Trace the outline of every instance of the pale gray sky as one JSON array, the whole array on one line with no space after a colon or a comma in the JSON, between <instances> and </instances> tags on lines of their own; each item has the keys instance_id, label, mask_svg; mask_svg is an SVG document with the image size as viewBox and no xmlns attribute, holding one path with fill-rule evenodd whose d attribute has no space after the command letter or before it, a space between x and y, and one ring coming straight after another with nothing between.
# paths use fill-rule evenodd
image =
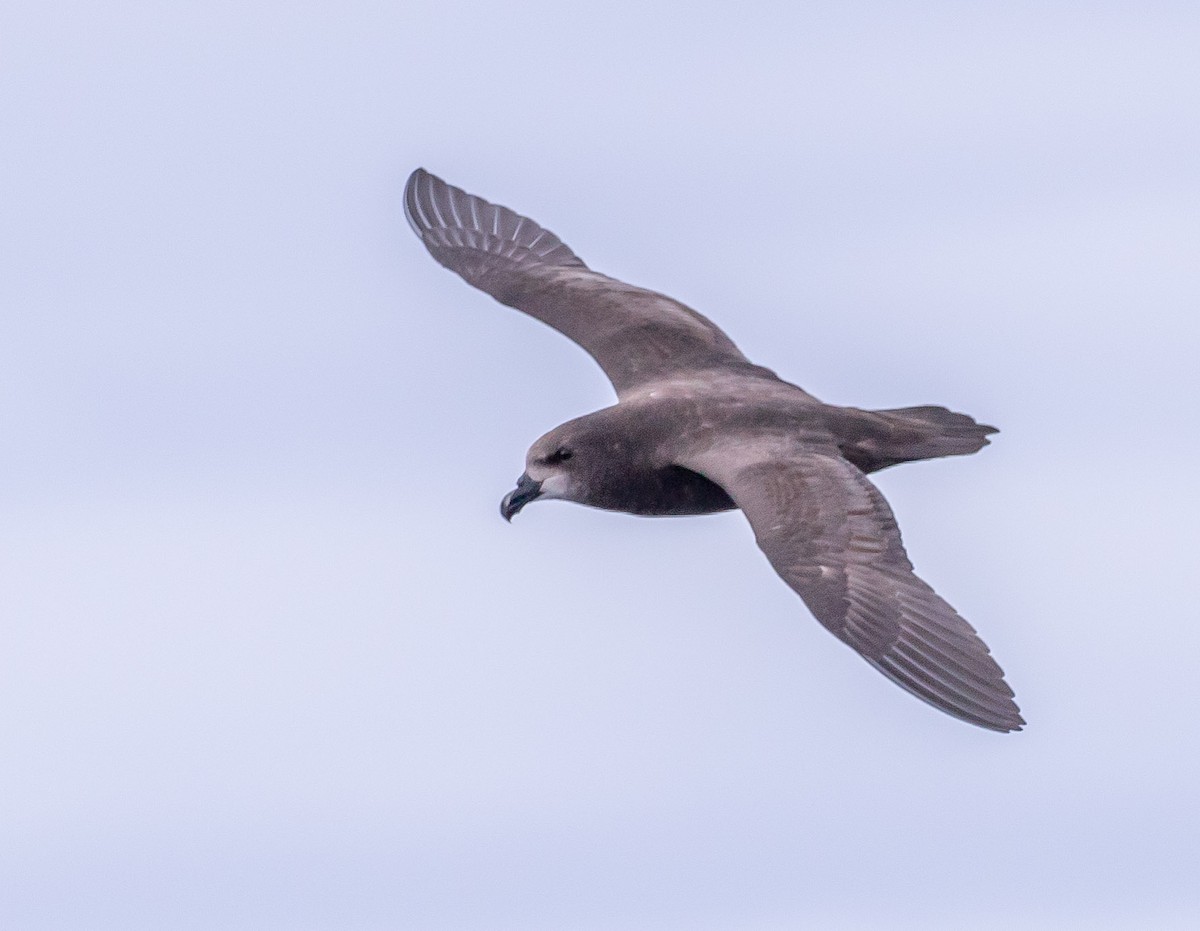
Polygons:
<instances>
[{"instance_id":1,"label":"pale gray sky","mask_svg":"<svg viewBox=\"0 0 1200 931\"><path fill-rule=\"evenodd\" d=\"M1200 14L1194 4L738 4L37 2L8 0L0 27L0 926L27 929L555 929L1192 928L1200 915L1200 741L1197 736L1197 345L1200 340ZM671 294L717 320L750 356L830 402L883 407L940 402L1003 428L976 457L900 467L880 475L918 569L983 632L1015 687L1030 728L1007 737L974 729L907 697L825 633L767 566L740 516L652 521L545 503L505 525L496 511L532 440L561 421L610 402L604 377L576 346L471 289L434 264L405 226L399 192L416 165L543 222L597 269Z\"/></svg>"}]
</instances>

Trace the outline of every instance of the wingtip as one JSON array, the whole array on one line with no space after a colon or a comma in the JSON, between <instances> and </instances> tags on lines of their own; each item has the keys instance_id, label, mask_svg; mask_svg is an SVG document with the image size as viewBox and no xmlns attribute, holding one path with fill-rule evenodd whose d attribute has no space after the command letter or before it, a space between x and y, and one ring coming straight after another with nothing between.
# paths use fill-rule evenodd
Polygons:
<instances>
[{"instance_id":1,"label":"wingtip","mask_svg":"<svg viewBox=\"0 0 1200 931\"><path fill-rule=\"evenodd\" d=\"M557 236L534 221L510 209L450 184L419 166L410 175L406 183L403 198L405 215L411 227L438 261L470 280L471 268L462 264L465 260L448 258L448 253L459 252L468 256L486 256L489 263L506 262L514 266L560 266L587 269L586 264Z\"/></svg>"},{"instance_id":2,"label":"wingtip","mask_svg":"<svg viewBox=\"0 0 1200 931\"><path fill-rule=\"evenodd\" d=\"M403 204L405 216L410 226L418 236L422 234L418 218L415 214L416 202L416 189L417 185L427 173L423 168L419 167L409 174L404 188L403 197Z\"/></svg>"},{"instance_id":3,"label":"wingtip","mask_svg":"<svg viewBox=\"0 0 1200 931\"><path fill-rule=\"evenodd\" d=\"M1020 732L1026 727L1027 723L1023 717L1016 711L1014 705L1014 712L1010 717L1006 717L993 723L972 722L991 730L1001 733L1011 733Z\"/></svg>"},{"instance_id":4,"label":"wingtip","mask_svg":"<svg viewBox=\"0 0 1200 931\"><path fill-rule=\"evenodd\" d=\"M1026 726L1026 722L1014 704L1011 711L996 711L985 714L979 713L965 714L957 711L951 710L940 704L935 704L922 696L916 696L943 711L955 718L983 729L998 733L1009 733L1020 732Z\"/></svg>"},{"instance_id":5,"label":"wingtip","mask_svg":"<svg viewBox=\"0 0 1200 931\"><path fill-rule=\"evenodd\" d=\"M1019 707L1010 697L1005 707L994 707L983 714L978 714L970 716L956 715L969 722L994 731L1002 733L1020 732L1027 723L1021 714ZM1012 690L1004 680L1000 680L999 684L1011 696Z\"/></svg>"},{"instance_id":6,"label":"wingtip","mask_svg":"<svg viewBox=\"0 0 1200 931\"><path fill-rule=\"evenodd\" d=\"M422 167L418 167L410 173L405 185L403 199L405 216L410 226L420 239L424 240L426 231L432 226L421 212L419 187L424 184L427 190L425 195L430 197L435 185L445 186L445 182Z\"/></svg>"}]
</instances>

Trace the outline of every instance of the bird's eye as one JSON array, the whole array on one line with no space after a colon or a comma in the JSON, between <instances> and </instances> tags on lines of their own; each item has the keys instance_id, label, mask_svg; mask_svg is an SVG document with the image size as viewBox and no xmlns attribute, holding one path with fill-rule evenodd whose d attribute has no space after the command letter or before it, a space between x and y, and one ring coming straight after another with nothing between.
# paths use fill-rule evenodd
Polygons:
<instances>
[{"instance_id":1,"label":"bird's eye","mask_svg":"<svg viewBox=\"0 0 1200 931\"><path fill-rule=\"evenodd\" d=\"M559 447L546 458L547 463L556 464L571 459L573 455L573 451L565 447Z\"/></svg>"}]
</instances>

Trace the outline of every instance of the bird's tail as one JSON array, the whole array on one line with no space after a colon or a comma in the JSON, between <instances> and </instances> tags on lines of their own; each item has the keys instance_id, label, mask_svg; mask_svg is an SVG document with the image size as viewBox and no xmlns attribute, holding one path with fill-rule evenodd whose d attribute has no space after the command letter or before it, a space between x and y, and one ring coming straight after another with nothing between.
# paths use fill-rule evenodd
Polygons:
<instances>
[{"instance_id":1,"label":"bird's tail","mask_svg":"<svg viewBox=\"0 0 1200 931\"><path fill-rule=\"evenodd\" d=\"M931 458L953 455L962 455L974 453L989 443L987 436L999 432L997 428L979 423L969 415L951 411L944 407L927 405L895 409L883 410L875 412L906 425L913 425L927 434L911 452L915 453L914 458Z\"/></svg>"},{"instance_id":2,"label":"bird's tail","mask_svg":"<svg viewBox=\"0 0 1200 931\"><path fill-rule=\"evenodd\" d=\"M878 429L869 429L861 440L844 448L842 453L866 473L904 462L974 453L989 443L988 435L998 432L997 428L979 423L968 415L951 411L944 407L928 405L904 408L870 411L869 415Z\"/></svg>"}]
</instances>

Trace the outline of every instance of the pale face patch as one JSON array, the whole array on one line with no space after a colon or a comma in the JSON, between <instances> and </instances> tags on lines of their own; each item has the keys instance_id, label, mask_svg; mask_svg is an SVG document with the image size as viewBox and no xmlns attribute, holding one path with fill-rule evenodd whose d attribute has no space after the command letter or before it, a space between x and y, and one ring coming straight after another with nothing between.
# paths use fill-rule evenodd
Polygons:
<instances>
[{"instance_id":1,"label":"pale face patch","mask_svg":"<svg viewBox=\"0 0 1200 931\"><path fill-rule=\"evenodd\" d=\"M556 472L541 481L540 498L550 499L573 500L573 493L574 484L568 475L562 472Z\"/></svg>"}]
</instances>

